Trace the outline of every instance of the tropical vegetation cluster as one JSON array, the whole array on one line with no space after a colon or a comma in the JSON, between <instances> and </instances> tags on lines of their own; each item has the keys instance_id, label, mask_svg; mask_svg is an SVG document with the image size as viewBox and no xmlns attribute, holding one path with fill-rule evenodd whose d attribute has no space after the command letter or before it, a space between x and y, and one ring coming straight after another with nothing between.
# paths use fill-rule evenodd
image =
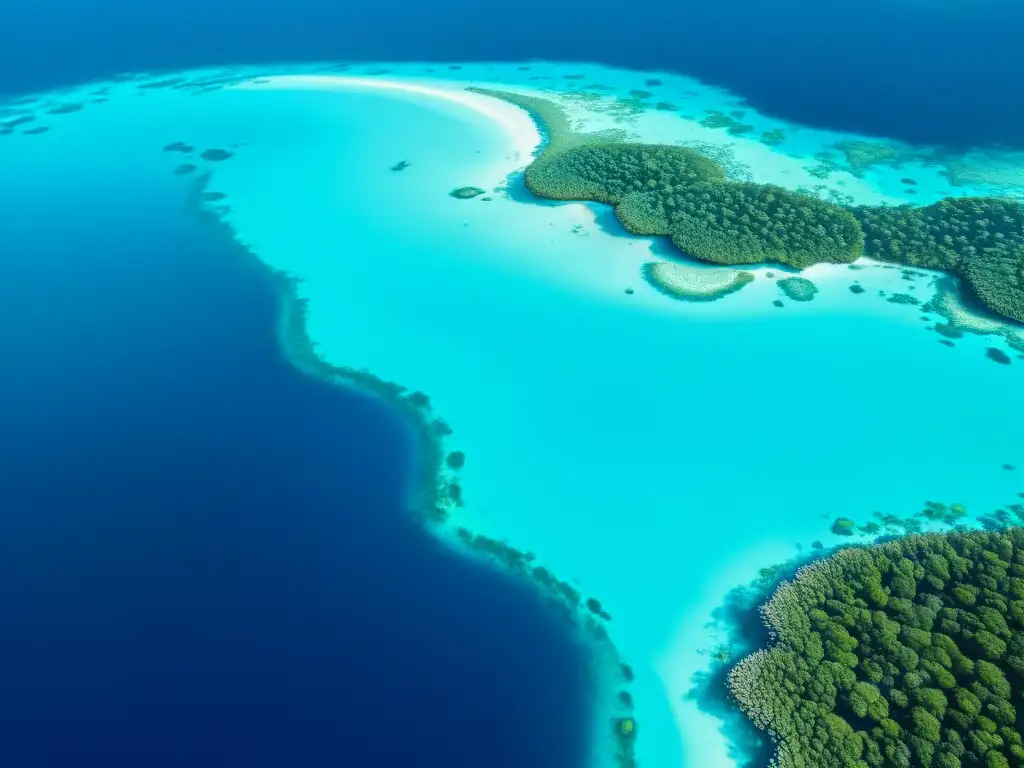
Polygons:
<instances>
[{"instance_id":1,"label":"tropical vegetation cluster","mask_svg":"<svg viewBox=\"0 0 1024 768\"><path fill-rule=\"evenodd\" d=\"M913 535L871 547L846 549L799 570L793 581L783 583L761 611L775 644L741 661L730 675L730 688L739 705L776 743L779 768L908 768L1007 767L1024 765L1023 720L1017 709L1024 699L1024 527L996 531L958 531L945 534Z\"/></svg>"},{"instance_id":2,"label":"tropical vegetation cluster","mask_svg":"<svg viewBox=\"0 0 1024 768\"><path fill-rule=\"evenodd\" d=\"M622 225L633 234L670 236L677 247L697 259L724 264L778 262L801 267L824 261L845 263L855 260L863 251L863 237L856 219L846 210L813 197L774 186L729 181L720 164L691 148L620 142L605 142L576 146L543 155L526 169L526 183L530 190L545 197L564 200L593 200L614 205Z\"/></svg>"},{"instance_id":3,"label":"tropical vegetation cluster","mask_svg":"<svg viewBox=\"0 0 1024 768\"><path fill-rule=\"evenodd\" d=\"M997 313L1024 322L1024 206L1015 200L995 198L948 198L929 206L861 207L852 209L864 229L866 254L877 259L957 273L982 302Z\"/></svg>"},{"instance_id":4,"label":"tropical vegetation cluster","mask_svg":"<svg viewBox=\"0 0 1024 768\"><path fill-rule=\"evenodd\" d=\"M562 200L589 200L611 204L624 227L633 234L669 236L678 248L694 258L731 265L776 262L798 267L824 262L850 263L863 254L895 263L946 270L962 278L969 291L994 313L1024 323L1024 204L1015 200L989 197L951 198L924 207L850 207L770 185L731 181L717 161L694 149L669 145L629 143L603 135L576 133L563 110L549 99L474 87L476 92L503 99L529 111L547 135L543 151L526 170L526 185L538 196Z\"/></svg>"}]
</instances>

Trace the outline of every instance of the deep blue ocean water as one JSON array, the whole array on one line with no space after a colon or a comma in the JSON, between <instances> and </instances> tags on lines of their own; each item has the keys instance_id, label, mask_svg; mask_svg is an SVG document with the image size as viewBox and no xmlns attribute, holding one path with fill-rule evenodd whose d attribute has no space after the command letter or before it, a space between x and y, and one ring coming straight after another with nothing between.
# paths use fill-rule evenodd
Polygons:
<instances>
[{"instance_id":1,"label":"deep blue ocean water","mask_svg":"<svg viewBox=\"0 0 1024 768\"><path fill-rule=\"evenodd\" d=\"M382 407L304 377L286 365L274 343L274 288L266 275L184 209L120 188L97 204L60 205L28 215L4 200L0 245L0 670L0 762L13 766L393 766L572 768L581 764L587 737L583 657L528 590L443 552L402 512L398 493L413 458L403 426ZM386 60L561 59L684 72L735 90L759 110L801 123L958 147L999 142L1024 148L1024 106L1016 96L1024 66L1017 30L1024 28L1024 8L1015 3L867 2L848 6L820 0L729 0L699 4L652 0L624 17L622 4L439 2L181 0L170 2L37 0L0 3L0 92L17 93L142 69L333 58Z\"/></svg>"},{"instance_id":2,"label":"deep blue ocean water","mask_svg":"<svg viewBox=\"0 0 1024 768\"><path fill-rule=\"evenodd\" d=\"M373 60L514 60L545 58L684 72L741 93L758 110L795 122L952 147L999 143L1024 148L1024 103L1017 97L1024 61L1018 30L1024 29L1024 4L1011 0L866 0L857 3L828 0L651 0L627 6L605 0L567 0L558 4L527 0L512 5L471 0L290 0L165 0L141 3L134 0L13 0L0 5L0 92L65 83L126 70L282 60L352 59Z\"/></svg>"},{"instance_id":3,"label":"deep blue ocean water","mask_svg":"<svg viewBox=\"0 0 1024 768\"><path fill-rule=\"evenodd\" d=\"M412 766L563 768L580 765L589 739L583 655L530 590L442 549L402 510L399 490L415 459L407 429L385 407L299 374L281 356L274 337L276 294L270 275L187 207L185 182L169 181L159 190L87 179L63 180L51 196L45 176L6 185L0 200L8 215L0 232L0 361L0 763L15 768L210 766Z\"/></svg>"}]
</instances>

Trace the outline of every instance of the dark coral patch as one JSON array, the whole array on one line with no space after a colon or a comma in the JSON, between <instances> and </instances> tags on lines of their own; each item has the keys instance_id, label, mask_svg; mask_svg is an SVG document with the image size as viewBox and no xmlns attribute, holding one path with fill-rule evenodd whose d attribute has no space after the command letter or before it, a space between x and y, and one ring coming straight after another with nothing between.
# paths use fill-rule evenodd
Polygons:
<instances>
[{"instance_id":1,"label":"dark coral patch","mask_svg":"<svg viewBox=\"0 0 1024 768\"><path fill-rule=\"evenodd\" d=\"M182 84L186 82L184 78L168 78L162 80L139 84L137 87L140 89L157 89L173 87Z\"/></svg>"},{"instance_id":2,"label":"dark coral patch","mask_svg":"<svg viewBox=\"0 0 1024 768\"><path fill-rule=\"evenodd\" d=\"M48 110L49 114L57 115L74 113L83 109L83 105L76 103L67 103L58 105Z\"/></svg>"},{"instance_id":3,"label":"dark coral patch","mask_svg":"<svg viewBox=\"0 0 1024 768\"><path fill-rule=\"evenodd\" d=\"M4 129L13 129L20 125L34 121L36 119L34 116L24 115L5 122L6 123L0 124Z\"/></svg>"},{"instance_id":4,"label":"dark coral patch","mask_svg":"<svg viewBox=\"0 0 1024 768\"><path fill-rule=\"evenodd\" d=\"M994 347L990 347L986 349L986 355L990 360L1003 365L1011 365L1011 358L1006 353L999 349Z\"/></svg>"},{"instance_id":5,"label":"dark coral patch","mask_svg":"<svg viewBox=\"0 0 1024 768\"><path fill-rule=\"evenodd\" d=\"M208 149L203 151L200 156L203 160L211 162L218 162L226 160L234 156L234 153L223 149L215 148L213 149Z\"/></svg>"}]
</instances>

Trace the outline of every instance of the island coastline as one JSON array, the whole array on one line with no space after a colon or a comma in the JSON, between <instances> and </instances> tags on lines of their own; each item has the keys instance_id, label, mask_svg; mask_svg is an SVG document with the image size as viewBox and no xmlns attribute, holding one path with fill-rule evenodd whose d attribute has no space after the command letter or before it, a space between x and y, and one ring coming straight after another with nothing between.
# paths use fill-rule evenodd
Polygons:
<instances>
[{"instance_id":1,"label":"island coastline","mask_svg":"<svg viewBox=\"0 0 1024 768\"><path fill-rule=\"evenodd\" d=\"M637 768L635 747L639 732L629 688L634 673L612 641L607 627L612 618L595 597L584 595L567 582L560 580L531 553L518 550L505 542L460 525L456 514L462 503L458 474L466 458L461 451L449 451L447 441L453 432L443 419L434 413L428 395L378 377L369 371L331 364L320 355L307 331L308 300L297 293L298 278L266 265L241 242L230 223L203 198L213 173L207 172L194 178L188 193L188 206L214 236L229 240L245 259L267 272L277 286L279 307L276 331L278 346L290 364L307 376L366 395L392 409L413 434L418 451L415 460L417 471L411 474L405 492L407 510L427 530L458 553L530 583L546 603L572 625L591 656L592 681L597 721L595 750L604 750L606 754L594 754L593 765Z\"/></svg>"}]
</instances>

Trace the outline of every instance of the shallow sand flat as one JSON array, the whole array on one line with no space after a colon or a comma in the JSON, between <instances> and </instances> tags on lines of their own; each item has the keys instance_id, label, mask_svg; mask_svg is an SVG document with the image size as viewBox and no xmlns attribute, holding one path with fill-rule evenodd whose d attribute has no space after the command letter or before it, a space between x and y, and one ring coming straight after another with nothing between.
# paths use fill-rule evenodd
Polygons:
<instances>
[{"instance_id":1,"label":"shallow sand flat","mask_svg":"<svg viewBox=\"0 0 1024 768\"><path fill-rule=\"evenodd\" d=\"M821 294L807 306L771 307L778 290L764 278L709 309L679 303L642 289L635 270L650 257L649 241L611 236L587 225L589 206L451 200L445 193L457 184L497 185L516 162L505 148L506 166L450 153L443 164L412 156L410 170L431 163L407 199L385 174L361 187L361 195L381 191L374 208L391 203L439 243L407 240L358 218L344 232L318 231L319 247L338 251L357 238L372 262L303 260L261 245L272 218L270 181L257 178L264 163L253 155L225 170L217 182L236 202L230 220L270 263L293 268L307 279L301 290L311 299L310 331L328 360L361 366L426 392L455 431L452 445L468 454L463 479L467 506L459 522L533 552L561 578L575 579L612 612L612 637L638 672L636 695L641 759L655 765L673 765L680 747L670 719L678 722L689 764L728 764L722 739L682 697L714 636L703 628L726 590L814 539L831 540L827 527L836 514L863 518L878 508L913 512L925 498L969 498L982 505L1004 502L1006 489L987 487L1005 460L995 456L1020 452L1005 424L988 423L982 457L970 443L979 426L934 390L920 394L921 386L969 371L970 386L1003 387L1016 372L939 346L911 308L879 302L875 287L901 280L897 270L852 271L820 267ZM333 181L312 158L300 171L307 189L302 219L310 227L329 214L321 200ZM967 429L964 448L937 481L937 466L953 460L924 451L908 460L906 444L927 445L957 429ZM1005 389L990 407L1017 419ZM871 289L871 296L849 294L854 276ZM260 200L248 217L242 189ZM451 112L450 119L474 125L477 117ZM344 200L356 216L362 201Z\"/></svg>"},{"instance_id":2,"label":"shallow sand flat","mask_svg":"<svg viewBox=\"0 0 1024 768\"><path fill-rule=\"evenodd\" d=\"M522 202L496 192L492 201L453 199L448 193L457 186L501 187L539 137L525 114L487 99L467 108L462 79L446 84L435 72L404 89L396 67L382 89L365 84L277 82L205 91L114 85L110 102L63 117L51 135L0 138L0 159L31 183L33 164L45 162L58 133L96 155L149 158L155 172L169 173L182 159L160 151L165 142L232 148L234 158L210 166L226 219L259 258L300 278L299 293L310 300L309 333L326 359L425 391L454 432L450 446L467 454L463 480L466 504L456 521L534 552L554 573L600 599L612 616L611 637L637 672L638 755L645 766L733 766L717 723L683 698L721 634L710 622L727 591L815 540L833 543L828 527L838 514L862 520L876 510L910 515L927 499L965 502L973 512L986 512L1012 499L1022 481L1001 465L1023 465L1024 416L1018 399L1024 365L999 366L984 358L993 337L965 336L953 350L939 344L916 307L889 303L877 293L910 290L899 269L819 266L803 272L820 287L813 302L775 307L782 270L761 267L743 291L710 304L679 303L642 283L641 264L664 256L653 240L621 236L602 206ZM131 182L121 164L108 183ZM928 279L914 281L915 292L928 296ZM488 77L518 76L512 64ZM854 279L866 288L859 296L848 291Z\"/></svg>"}]
</instances>

